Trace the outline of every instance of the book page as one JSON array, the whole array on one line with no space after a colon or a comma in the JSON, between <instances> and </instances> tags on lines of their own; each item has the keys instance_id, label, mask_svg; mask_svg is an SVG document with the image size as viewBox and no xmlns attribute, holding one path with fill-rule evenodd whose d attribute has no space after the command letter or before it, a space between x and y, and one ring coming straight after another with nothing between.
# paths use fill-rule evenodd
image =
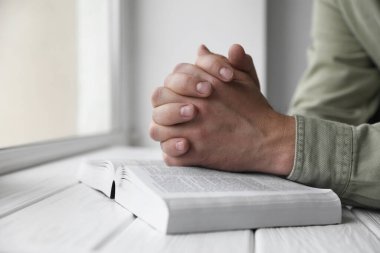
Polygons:
<instances>
[{"instance_id":1,"label":"book page","mask_svg":"<svg viewBox=\"0 0 380 253\"><path fill-rule=\"evenodd\" d=\"M107 196L113 199L114 193L113 183L115 179L115 170L114 165L111 161L105 160L89 160L85 159L87 160L83 160L76 176L79 181L93 188L102 192Z\"/></svg>"},{"instance_id":2,"label":"book page","mask_svg":"<svg viewBox=\"0 0 380 253\"><path fill-rule=\"evenodd\" d=\"M279 226L338 223L341 217L340 199L330 190L307 187L282 178L256 173L232 173L196 167L169 167L160 162L145 162L138 165L126 165L121 174L121 180L117 187L119 194L119 202L141 217L145 217L147 221L158 224L161 220L154 215L160 210L167 210L166 214L172 214L175 220L167 223L169 227L165 228L162 224L156 226L171 233L213 231L221 229L252 228L267 226ZM197 224L189 221L192 219L196 220ZM251 225L247 225L248 221L252 221Z\"/></svg>"},{"instance_id":3,"label":"book page","mask_svg":"<svg viewBox=\"0 0 380 253\"><path fill-rule=\"evenodd\" d=\"M145 162L137 166L128 166L139 176L148 177L143 179L145 183L149 177L149 182L164 193L170 193L225 192L253 192L257 191L264 192L301 191L312 191L319 190L313 188L298 184L288 180L273 176L255 173L235 173L225 172L195 167L170 167L165 165L161 162Z\"/></svg>"}]
</instances>

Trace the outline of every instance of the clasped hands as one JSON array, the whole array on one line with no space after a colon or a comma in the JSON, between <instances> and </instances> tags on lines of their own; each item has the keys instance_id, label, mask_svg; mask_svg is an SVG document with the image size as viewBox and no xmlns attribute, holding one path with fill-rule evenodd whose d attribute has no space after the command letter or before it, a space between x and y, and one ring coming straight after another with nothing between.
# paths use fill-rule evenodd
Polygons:
<instances>
[{"instance_id":1,"label":"clasped hands","mask_svg":"<svg viewBox=\"0 0 380 253\"><path fill-rule=\"evenodd\" d=\"M150 132L151 138L160 142L164 160L168 165L179 166L200 166L227 171L239 172L249 172L254 171L286 176L290 173L293 166L295 143L295 121L293 117L283 115L274 111L260 91L260 85L252 59L239 44L231 46L227 57L210 52L203 44L198 51L198 57L195 64L182 63L176 66L173 72L166 77L163 87L156 88L152 96L153 111Z\"/></svg>"}]
</instances>

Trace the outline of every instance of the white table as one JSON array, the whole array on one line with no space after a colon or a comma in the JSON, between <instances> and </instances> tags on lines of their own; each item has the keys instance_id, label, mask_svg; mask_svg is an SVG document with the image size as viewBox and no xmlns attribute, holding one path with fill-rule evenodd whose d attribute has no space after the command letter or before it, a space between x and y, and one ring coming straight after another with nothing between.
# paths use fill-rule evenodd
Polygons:
<instances>
[{"instance_id":1,"label":"white table","mask_svg":"<svg viewBox=\"0 0 380 253\"><path fill-rule=\"evenodd\" d=\"M345 209L343 223L339 225L286 228L260 229L256 231L247 230L181 235L163 235L135 217L125 209L100 193L78 183L75 177L79 165L84 155L39 166L0 177L0 252L130 252L200 252L214 253L233 252L341 252L380 252L380 213L372 211L355 209L351 210ZM130 148L111 148L85 155L100 158L139 158L156 159L161 157L158 150Z\"/></svg>"}]
</instances>

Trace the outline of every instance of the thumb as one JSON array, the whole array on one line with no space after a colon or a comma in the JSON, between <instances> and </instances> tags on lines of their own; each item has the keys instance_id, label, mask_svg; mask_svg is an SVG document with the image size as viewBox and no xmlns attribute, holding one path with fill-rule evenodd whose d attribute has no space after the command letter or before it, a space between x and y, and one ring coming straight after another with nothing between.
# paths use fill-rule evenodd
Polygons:
<instances>
[{"instance_id":1,"label":"thumb","mask_svg":"<svg viewBox=\"0 0 380 253\"><path fill-rule=\"evenodd\" d=\"M202 43L198 49L198 56L206 55L208 54L212 54L210 50L203 44Z\"/></svg>"},{"instance_id":2,"label":"thumb","mask_svg":"<svg viewBox=\"0 0 380 253\"><path fill-rule=\"evenodd\" d=\"M228 54L228 59L232 66L235 68L248 73L254 80L258 85L259 83L255 67L251 56L245 53L244 49L241 45L237 44L235 44L230 47Z\"/></svg>"}]
</instances>

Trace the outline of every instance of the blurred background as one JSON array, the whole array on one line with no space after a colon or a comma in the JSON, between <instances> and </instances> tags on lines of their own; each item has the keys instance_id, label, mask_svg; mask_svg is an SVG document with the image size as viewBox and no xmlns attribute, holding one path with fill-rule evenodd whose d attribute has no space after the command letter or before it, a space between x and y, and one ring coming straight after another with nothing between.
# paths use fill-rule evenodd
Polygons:
<instances>
[{"instance_id":1,"label":"blurred background","mask_svg":"<svg viewBox=\"0 0 380 253\"><path fill-rule=\"evenodd\" d=\"M310 40L310 30L312 1L294 0L205 0L201 1L185 0L120 0L0 0L0 148L5 148L53 140L108 133L115 130L114 115L115 110L129 116L122 120L129 137L124 143L142 146L158 146L148 137L148 129L151 116L150 94L155 88L163 83L165 76L170 73L176 64L182 62L194 63L198 46L203 43L215 52L226 54L230 45L236 43L243 45L248 53L253 56L264 93L274 108L285 113L294 89L306 66L306 50ZM115 85L119 87L118 92L123 92L125 102L116 104ZM114 33L116 15L121 33L116 37ZM115 68L119 71L124 78L115 78ZM121 56L115 61L115 47L121 48L116 53Z\"/></svg>"}]
</instances>

